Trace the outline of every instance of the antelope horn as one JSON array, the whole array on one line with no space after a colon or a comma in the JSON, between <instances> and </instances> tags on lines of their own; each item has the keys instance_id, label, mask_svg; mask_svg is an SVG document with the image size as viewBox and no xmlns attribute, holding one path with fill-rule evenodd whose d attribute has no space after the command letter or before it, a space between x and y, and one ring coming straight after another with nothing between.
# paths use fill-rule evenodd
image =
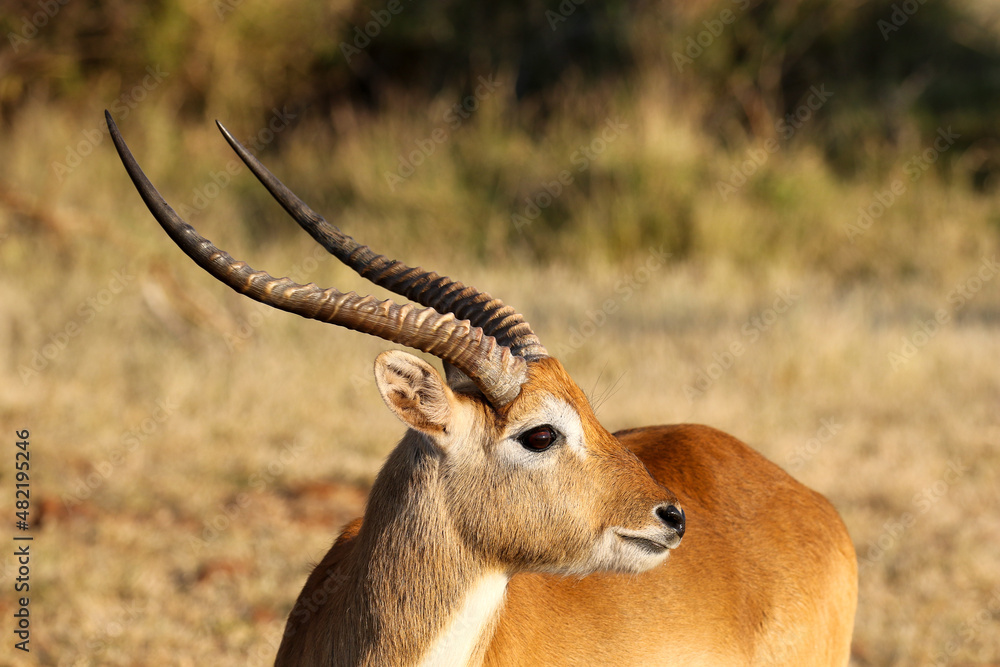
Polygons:
<instances>
[{"instance_id":1,"label":"antelope horn","mask_svg":"<svg viewBox=\"0 0 1000 667\"><path fill-rule=\"evenodd\" d=\"M236 260L203 237L168 205L141 170L124 141L110 114L105 111L110 133L122 162L147 207L173 241L195 262L213 276L236 291L267 305L305 317L338 325L429 353L451 364L470 377L494 406L501 407L508 404L519 394L521 385L527 380L527 362L468 321L459 319L452 313L441 314L432 308L419 308L409 304L398 305L390 300L380 301L371 296L360 296L354 292L342 293L334 288L322 289L312 283L301 285L286 277L276 278L263 271L256 271L244 262Z\"/></svg>"},{"instance_id":2,"label":"antelope horn","mask_svg":"<svg viewBox=\"0 0 1000 667\"><path fill-rule=\"evenodd\" d=\"M342 262L371 282L442 313L449 312L461 319L466 319L511 349L512 354L527 358L549 356L523 316L512 307L486 293L436 273L409 267L403 263L373 252L368 246L360 244L314 211L279 180L217 120L217 125L228 143L259 180L291 216L319 243Z\"/></svg>"}]
</instances>

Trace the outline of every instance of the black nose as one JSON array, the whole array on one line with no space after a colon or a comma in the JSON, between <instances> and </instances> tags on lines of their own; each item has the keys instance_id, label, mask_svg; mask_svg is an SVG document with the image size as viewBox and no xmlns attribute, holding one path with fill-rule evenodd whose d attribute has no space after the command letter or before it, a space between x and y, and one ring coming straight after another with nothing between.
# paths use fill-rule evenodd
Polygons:
<instances>
[{"instance_id":1,"label":"black nose","mask_svg":"<svg viewBox=\"0 0 1000 667\"><path fill-rule=\"evenodd\" d=\"M656 508L656 514L666 526L672 529L677 533L678 537L683 537L685 530L685 515L683 510L673 505L663 505Z\"/></svg>"}]
</instances>

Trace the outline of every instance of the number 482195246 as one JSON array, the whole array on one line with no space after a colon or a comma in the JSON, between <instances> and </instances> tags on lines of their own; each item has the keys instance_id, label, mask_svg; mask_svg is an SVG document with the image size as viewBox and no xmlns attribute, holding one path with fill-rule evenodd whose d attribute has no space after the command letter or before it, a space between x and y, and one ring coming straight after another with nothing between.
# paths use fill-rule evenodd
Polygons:
<instances>
[{"instance_id":1,"label":"number 482195246","mask_svg":"<svg viewBox=\"0 0 1000 667\"><path fill-rule=\"evenodd\" d=\"M29 474L30 466L29 459L30 455L29 448L29 431L25 429L16 432L17 437L15 459L15 477L16 487L15 500L16 514L18 521L18 527L23 530L27 529L29 511L30 487Z\"/></svg>"}]
</instances>

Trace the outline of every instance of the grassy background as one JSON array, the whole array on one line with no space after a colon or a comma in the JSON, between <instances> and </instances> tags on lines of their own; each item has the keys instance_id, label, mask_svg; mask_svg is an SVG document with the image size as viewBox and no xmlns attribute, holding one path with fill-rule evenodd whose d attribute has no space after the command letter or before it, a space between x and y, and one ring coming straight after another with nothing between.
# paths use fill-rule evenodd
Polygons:
<instances>
[{"instance_id":1,"label":"grassy background","mask_svg":"<svg viewBox=\"0 0 1000 667\"><path fill-rule=\"evenodd\" d=\"M516 305L592 397L607 428L694 420L738 435L834 502L846 520L862 565L853 665L985 665L1000 662L1000 421L1000 291L994 261L1000 239L1000 202L996 194L997 8L987 3L928 3L884 35L892 4L808 2L580 5L561 22L558 3L508 3L481 10L409 4L349 63L341 46L386 5L188 1L158 3L67 3L22 41L41 4L8 2L0 14L0 276L0 419L12 453L15 429L32 433L32 653L0 652L0 665L269 664L296 593L343 523L361 513L367 486L403 428L384 410L371 377L371 362L386 343L267 310L218 286L169 243L136 196L102 128L107 107L153 182L210 239L256 267L346 289L372 290L313 247L246 172L224 173L234 157L211 124L218 117L300 195L344 230L388 255L458 277ZM14 560L0 561L0 616L12 623ZM680 69L675 55L712 26L720 33ZM833 95L811 110L810 89L823 87ZM449 111L477 92L481 94L465 117ZM0 468L11 512L11 463ZM421 163L399 183L400 160ZM290 122L269 135L275 110ZM801 113L791 137L780 120Z\"/></svg>"}]
</instances>

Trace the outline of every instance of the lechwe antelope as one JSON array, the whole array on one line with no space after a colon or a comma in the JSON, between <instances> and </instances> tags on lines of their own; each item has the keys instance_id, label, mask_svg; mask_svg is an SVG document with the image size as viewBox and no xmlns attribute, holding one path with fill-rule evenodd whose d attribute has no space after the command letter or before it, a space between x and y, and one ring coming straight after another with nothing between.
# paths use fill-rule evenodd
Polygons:
<instances>
[{"instance_id":1,"label":"lechwe antelope","mask_svg":"<svg viewBox=\"0 0 1000 667\"><path fill-rule=\"evenodd\" d=\"M350 524L310 575L288 619L276 665L589 665L843 665L848 663L856 598L856 561L851 541L834 507L735 438L702 425L658 426L608 433L597 420L585 396L556 359L550 357L523 317L497 299L447 278L385 258L343 234L301 202L220 125L227 142L293 218L335 256L367 279L426 307L419 308L276 278L231 258L178 217L144 176L108 115L109 130L125 167L150 211L178 246L211 275L235 290L270 306L366 333L437 356L444 362L446 381L427 363L403 351L384 352L374 361L377 386L388 407L408 428L375 481L363 518Z\"/></svg>"}]
</instances>

